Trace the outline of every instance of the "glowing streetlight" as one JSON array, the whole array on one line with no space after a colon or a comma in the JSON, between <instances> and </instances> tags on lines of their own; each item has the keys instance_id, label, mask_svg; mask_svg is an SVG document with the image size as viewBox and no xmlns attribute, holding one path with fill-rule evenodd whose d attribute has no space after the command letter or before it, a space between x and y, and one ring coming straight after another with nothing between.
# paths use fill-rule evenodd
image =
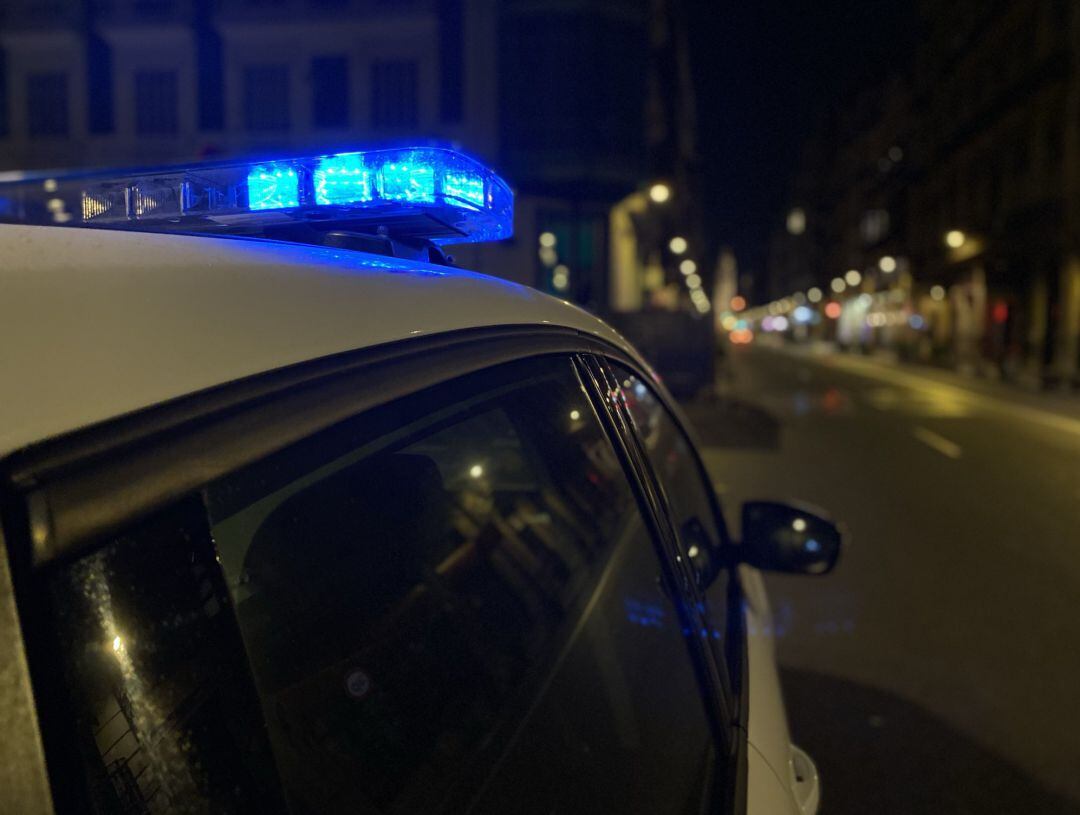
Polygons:
<instances>
[{"instance_id":1,"label":"glowing streetlight","mask_svg":"<svg viewBox=\"0 0 1080 815\"><path fill-rule=\"evenodd\" d=\"M680 236L674 236L669 243L669 248L672 253L678 255L685 253L688 247L686 239Z\"/></svg>"},{"instance_id":2,"label":"glowing streetlight","mask_svg":"<svg viewBox=\"0 0 1080 815\"><path fill-rule=\"evenodd\" d=\"M788 214L786 220L786 227L789 234L796 236L801 235L805 232L806 226L806 215L803 209L798 207L791 210Z\"/></svg>"},{"instance_id":3,"label":"glowing streetlight","mask_svg":"<svg viewBox=\"0 0 1080 815\"><path fill-rule=\"evenodd\" d=\"M847 271L844 277L845 282L850 286L854 287L859 285L862 280L862 275L857 269L852 269Z\"/></svg>"},{"instance_id":4,"label":"glowing streetlight","mask_svg":"<svg viewBox=\"0 0 1080 815\"><path fill-rule=\"evenodd\" d=\"M648 193L651 200L656 203L665 203L671 198L671 189L667 184L661 183L655 183L650 188Z\"/></svg>"},{"instance_id":5,"label":"glowing streetlight","mask_svg":"<svg viewBox=\"0 0 1080 815\"><path fill-rule=\"evenodd\" d=\"M689 275L694 274L697 270L697 266L694 260L687 258L680 262L679 269L683 275Z\"/></svg>"},{"instance_id":6,"label":"glowing streetlight","mask_svg":"<svg viewBox=\"0 0 1080 815\"><path fill-rule=\"evenodd\" d=\"M846 288L846 284L843 278L837 277L832 280L830 284L832 291L838 294L843 292Z\"/></svg>"},{"instance_id":7,"label":"glowing streetlight","mask_svg":"<svg viewBox=\"0 0 1080 815\"><path fill-rule=\"evenodd\" d=\"M885 255L879 259L878 265L881 271L887 274L894 273L897 267L897 262L895 258L889 255Z\"/></svg>"},{"instance_id":8,"label":"glowing streetlight","mask_svg":"<svg viewBox=\"0 0 1080 815\"><path fill-rule=\"evenodd\" d=\"M951 230L945 234L945 242L947 246L953 249L959 249L966 243L966 235L961 230Z\"/></svg>"},{"instance_id":9,"label":"glowing streetlight","mask_svg":"<svg viewBox=\"0 0 1080 815\"><path fill-rule=\"evenodd\" d=\"M821 301L823 294L820 288L814 287L807 291L807 299L812 303L817 303Z\"/></svg>"},{"instance_id":10,"label":"glowing streetlight","mask_svg":"<svg viewBox=\"0 0 1080 815\"><path fill-rule=\"evenodd\" d=\"M539 242L542 247L552 248L555 247L557 240L555 234L549 231L545 231L539 235Z\"/></svg>"},{"instance_id":11,"label":"glowing streetlight","mask_svg":"<svg viewBox=\"0 0 1080 815\"><path fill-rule=\"evenodd\" d=\"M700 276L696 274L691 274L686 277L686 282L687 286L691 289L700 289L702 282Z\"/></svg>"}]
</instances>

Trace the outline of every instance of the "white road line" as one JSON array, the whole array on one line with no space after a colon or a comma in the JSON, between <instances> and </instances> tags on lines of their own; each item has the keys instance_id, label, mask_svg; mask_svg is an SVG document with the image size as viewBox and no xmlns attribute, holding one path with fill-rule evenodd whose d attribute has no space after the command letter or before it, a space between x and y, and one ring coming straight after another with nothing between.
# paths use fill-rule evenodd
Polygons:
<instances>
[{"instance_id":1,"label":"white road line","mask_svg":"<svg viewBox=\"0 0 1080 815\"><path fill-rule=\"evenodd\" d=\"M913 432L913 436L944 456L954 459L959 459L962 454L962 448L957 444L923 427L916 427Z\"/></svg>"}]
</instances>

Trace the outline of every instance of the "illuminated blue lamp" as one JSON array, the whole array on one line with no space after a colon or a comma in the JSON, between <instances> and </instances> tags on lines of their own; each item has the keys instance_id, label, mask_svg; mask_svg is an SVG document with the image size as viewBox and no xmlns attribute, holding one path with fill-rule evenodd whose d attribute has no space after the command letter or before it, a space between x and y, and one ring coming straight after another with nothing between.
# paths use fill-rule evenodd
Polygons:
<instances>
[{"instance_id":1,"label":"illuminated blue lamp","mask_svg":"<svg viewBox=\"0 0 1080 815\"><path fill-rule=\"evenodd\" d=\"M0 181L1 221L163 231L255 234L273 227L306 222L321 228L385 235L395 239L444 244L498 240L512 235L513 194L503 180L475 160L446 148L421 147L401 149L362 151L256 163L213 163L124 172L26 176Z\"/></svg>"}]
</instances>

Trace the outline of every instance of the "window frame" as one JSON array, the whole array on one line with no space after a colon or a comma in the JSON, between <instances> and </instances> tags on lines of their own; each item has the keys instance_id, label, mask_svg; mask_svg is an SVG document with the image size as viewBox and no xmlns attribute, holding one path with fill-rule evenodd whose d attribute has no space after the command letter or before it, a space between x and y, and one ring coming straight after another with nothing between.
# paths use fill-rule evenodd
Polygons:
<instances>
[{"instance_id":1,"label":"window frame","mask_svg":"<svg viewBox=\"0 0 1080 815\"><path fill-rule=\"evenodd\" d=\"M0 505L17 584L23 587L19 605L25 631L38 638L38 645L28 640L31 678L38 691L56 691L39 646L48 625L42 604L28 596L36 572L50 564L89 553L107 541L108 536L237 468L351 417L426 388L508 362L551 355L563 356L572 364L622 465L650 533L666 555L660 565L683 598L686 574L678 574L670 522L628 417L608 404L603 383L606 360L616 361L650 384L670 411L669 397L641 364L621 348L576 330L539 325L464 330L399 342L303 363L194 394L28 448L0 463ZM728 725L733 719L722 690L702 675L700 660L694 660L703 701L717 714L711 717L715 733L714 793L711 811L727 813L745 810L745 798L745 734ZM67 767L54 765L50 777L54 795L58 795ZM41 726L47 756L63 755L48 749L52 735Z\"/></svg>"},{"instance_id":2,"label":"window frame","mask_svg":"<svg viewBox=\"0 0 1080 815\"><path fill-rule=\"evenodd\" d=\"M710 648L702 657L718 675L712 679L722 686L714 691L725 702L721 714L729 726L728 776L721 781L734 793L733 812L746 812L747 743L749 703L748 684L748 645L743 607L744 598L736 564L738 560L736 546L728 531L719 501L710 481L692 428L674 399L659 380L639 367L613 355L594 355L590 362L599 378L597 385L605 408L613 417L613 431L623 437L621 442L636 460L635 466L658 523L662 527L672 558L679 556L678 531L673 511L628 408L622 401L602 396L604 388L610 395L621 386L611 366L613 362L623 366L647 386L685 441L699 478L703 483L720 537L720 548L732 553L726 560L728 607L726 636L734 639L738 665L730 666ZM682 570L681 581L686 602L697 603L699 596L693 571L687 562Z\"/></svg>"}]
</instances>

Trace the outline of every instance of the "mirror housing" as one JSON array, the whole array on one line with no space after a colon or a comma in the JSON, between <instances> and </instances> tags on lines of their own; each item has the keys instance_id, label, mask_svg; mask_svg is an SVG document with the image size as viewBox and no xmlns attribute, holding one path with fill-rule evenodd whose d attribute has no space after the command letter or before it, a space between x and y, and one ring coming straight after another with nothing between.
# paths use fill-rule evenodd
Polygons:
<instances>
[{"instance_id":1,"label":"mirror housing","mask_svg":"<svg viewBox=\"0 0 1080 815\"><path fill-rule=\"evenodd\" d=\"M741 561L764 571L816 575L823 575L834 569L842 548L842 534L839 527L817 510L797 505L766 501L749 501L742 506L742 530Z\"/></svg>"}]
</instances>

